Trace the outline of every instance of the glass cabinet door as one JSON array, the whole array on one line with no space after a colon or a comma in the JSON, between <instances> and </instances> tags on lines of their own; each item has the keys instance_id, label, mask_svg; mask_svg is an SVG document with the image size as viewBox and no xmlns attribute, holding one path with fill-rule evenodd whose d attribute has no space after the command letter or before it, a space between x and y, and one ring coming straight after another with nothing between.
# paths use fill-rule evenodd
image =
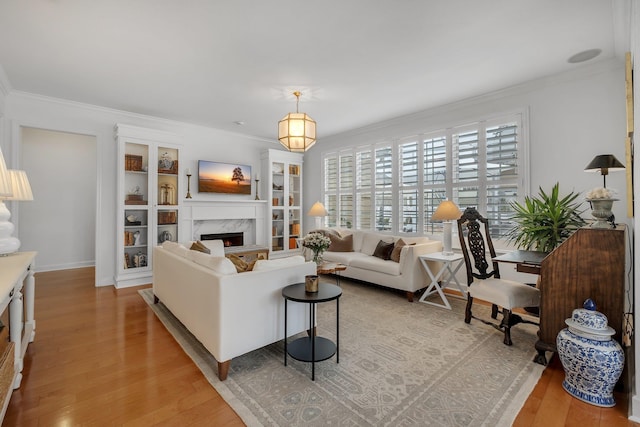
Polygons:
<instances>
[{"instance_id":1,"label":"glass cabinet door","mask_svg":"<svg viewBox=\"0 0 640 427\"><path fill-rule=\"evenodd\" d=\"M178 204L178 150L174 148L169 148L161 146L157 150L158 165L157 170L157 242L159 244L165 241L178 241L178 209L176 208Z\"/></svg>"},{"instance_id":2,"label":"glass cabinet door","mask_svg":"<svg viewBox=\"0 0 640 427\"><path fill-rule=\"evenodd\" d=\"M125 143L124 197L124 231L123 242L124 250L123 269L138 269L147 267L149 252L149 239L148 230L149 220L148 216L149 198L149 176L148 172L149 162L149 151L147 145L132 143Z\"/></svg>"}]
</instances>

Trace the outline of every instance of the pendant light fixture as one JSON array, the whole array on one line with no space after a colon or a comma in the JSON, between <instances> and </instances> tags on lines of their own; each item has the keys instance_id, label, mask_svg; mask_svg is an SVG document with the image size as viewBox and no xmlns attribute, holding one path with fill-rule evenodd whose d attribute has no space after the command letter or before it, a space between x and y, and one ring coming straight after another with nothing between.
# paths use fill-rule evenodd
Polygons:
<instances>
[{"instance_id":1,"label":"pendant light fixture","mask_svg":"<svg viewBox=\"0 0 640 427\"><path fill-rule=\"evenodd\" d=\"M279 121L278 128L278 139L282 145L292 152L304 152L312 147L316 141L316 122L312 119L307 114L298 112L298 108L299 98L301 94L298 90L292 93L296 96L296 112L287 114L283 119Z\"/></svg>"}]
</instances>

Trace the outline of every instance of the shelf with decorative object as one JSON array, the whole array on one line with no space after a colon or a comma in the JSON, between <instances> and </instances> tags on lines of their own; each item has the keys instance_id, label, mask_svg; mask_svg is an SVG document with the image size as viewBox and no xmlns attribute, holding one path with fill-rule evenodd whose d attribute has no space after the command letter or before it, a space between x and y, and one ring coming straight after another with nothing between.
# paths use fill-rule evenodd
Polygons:
<instances>
[{"instance_id":1,"label":"shelf with decorative object","mask_svg":"<svg viewBox=\"0 0 640 427\"><path fill-rule=\"evenodd\" d=\"M265 197L270 202L268 216L270 220L270 248L272 257L286 256L299 249L295 243L296 239L300 237L302 226L302 170L303 154L270 149L264 152L262 158L262 170L266 172L267 176L264 183L266 190Z\"/></svg>"},{"instance_id":2,"label":"shelf with decorative object","mask_svg":"<svg viewBox=\"0 0 640 427\"><path fill-rule=\"evenodd\" d=\"M178 192L180 188L179 160L180 148L175 135L160 131L119 124L116 128L116 140L118 147L118 215L117 266L115 284L117 288L149 283L152 275L152 247L166 240L177 241L179 236L180 198Z\"/></svg>"}]
</instances>

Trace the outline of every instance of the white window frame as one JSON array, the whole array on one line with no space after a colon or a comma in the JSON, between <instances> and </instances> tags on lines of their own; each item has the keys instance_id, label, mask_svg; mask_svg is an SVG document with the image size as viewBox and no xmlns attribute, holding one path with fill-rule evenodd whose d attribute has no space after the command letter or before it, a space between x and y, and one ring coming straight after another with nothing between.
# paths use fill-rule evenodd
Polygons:
<instances>
[{"instance_id":1,"label":"white window frame","mask_svg":"<svg viewBox=\"0 0 640 427\"><path fill-rule=\"evenodd\" d=\"M390 147L392 155L392 184L390 188L392 195L392 229L379 232L397 235L423 235L438 231L442 228L437 226L425 231L424 190L443 188L437 185L424 185L424 141L435 137L446 136L446 165L444 190L447 198L457 202L453 196L455 188L466 186L478 186L477 209L485 215L487 211L487 191L489 187L501 183L509 183L517 186L517 199L522 200L529 192L528 184L530 180L529 157L529 121L527 108L514 111L485 117L479 120L438 130L380 141L373 144L356 146L346 149L324 153L322 157L322 199L326 202L329 195L324 187L325 171L325 160L330 157L336 157L338 164L341 155L353 155L354 173L352 189L353 216L350 224L358 224L358 194L366 193L368 189L357 189L357 153L370 150L372 160L370 198L371 196L371 229L376 230L375 197L376 193L375 176L375 154L377 149ZM486 129L514 122L517 124L518 134L517 144L518 172L516 177L503 180L488 180L486 158ZM462 184L453 182L453 151L454 135L465 132L478 130L478 142L480 150L478 154L478 176L476 180L466 181ZM400 145L417 141L418 171L417 185L409 187L401 187L400 170ZM414 231L403 232L403 216L401 211L402 191L408 189L417 191L418 220ZM340 201L341 189L338 175L336 198L336 210L340 213Z\"/></svg>"}]
</instances>

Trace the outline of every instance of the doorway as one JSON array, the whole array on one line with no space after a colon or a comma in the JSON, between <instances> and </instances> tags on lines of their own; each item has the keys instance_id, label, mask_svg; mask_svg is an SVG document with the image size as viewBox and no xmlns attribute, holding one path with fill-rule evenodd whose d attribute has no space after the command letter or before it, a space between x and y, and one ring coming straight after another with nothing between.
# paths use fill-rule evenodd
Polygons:
<instances>
[{"instance_id":1,"label":"doorway","mask_svg":"<svg viewBox=\"0 0 640 427\"><path fill-rule=\"evenodd\" d=\"M13 214L13 221L21 241L20 251L37 251L37 271L59 270L95 266L96 238L97 140L95 136L32 128L22 126L21 131L20 158L20 168L26 171L34 196L34 201L14 203Z\"/></svg>"}]
</instances>

